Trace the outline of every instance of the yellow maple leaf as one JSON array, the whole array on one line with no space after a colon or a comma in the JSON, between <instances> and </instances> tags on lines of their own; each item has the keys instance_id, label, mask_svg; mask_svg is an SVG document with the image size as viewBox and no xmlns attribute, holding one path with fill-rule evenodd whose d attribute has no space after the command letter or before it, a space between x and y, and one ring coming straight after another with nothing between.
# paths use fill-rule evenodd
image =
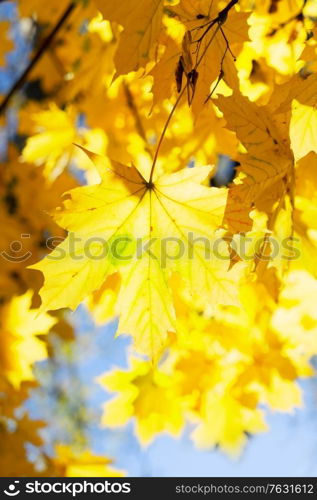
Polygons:
<instances>
[{"instance_id":1,"label":"yellow maple leaf","mask_svg":"<svg viewBox=\"0 0 317 500\"><path fill-rule=\"evenodd\" d=\"M229 127L236 132L238 138L247 152L239 153L235 158L241 163L237 171L242 174L235 179L229 190L228 203L226 210L226 220L231 230L238 232L250 229L250 222L249 215L251 208L255 206L260 210L269 214L276 213L276 200L281 199L279 208L283 206L285 194L292 190L294 185L294 160L287 134L288 121L278 114L276 119L272 119L272 110L266 106L258 106L237 92L231 97L219 97L216 104L223 113ZM273 229L270 225L269 220L269 229Z\"/></svg>"},{"instance_id":2,"label":"yellow maple leaf","mask_svg":"<svg viewBox=\"0 0 317 500\"><path fill-rule=\"evenodd\" d=\"M53 472L60 477L123 477L125 473L112 467L113 461L107 457L97 456L87 450L77 454L75 453L66 445L59 444L55 446L56 457L51 459Z\"/></svg>"},{"instance_id":3,"label":"yellow maple leaf","mask_svg":"<svg viewBox=\"0 0 317 500\"><path fill-rule=\"evenodd\" d=\"M55 177L62 171L69 161L76 135L76 131L74 123L74 118L71 110L67 111L61 110L53 103L51 103L49 109L33 115L36 134L28 138L22 153L23 159L28 162L32 163L45 165L45 171L49 177Z\"/></svg>"},{"instance_id":4,"label":"yellow maple leaf","mask_svg":"<svg viewBox=\"0 0 317 500\"><path fill-rule=\"evenodd\" d=\"M309 1L305 2L304 8L304 12L305 16L313 18L316 18L317 16L317 6L315 1L313 0L307 0Z\"/></svg>"},{"instance_id":5,"label":"yellow maple leaf","mask_svg":"<svg viewBox=\"0 0 317 500\"><path fill-rule=\"evenodd\" d=\"M298 161L312 151L317 152L316 144L317 140L316 132L317 120L316 108L317 100L316 94L317 80L317 74L310 74L304 78L300 73L292 78L289 82L280 87L283 98L277 111L282 112L291 108L290 133L290 139L292 148L296 161Z\"/></svg>"},{"instance_id":6,"label":"yellow maple leaf","mask_svg":"<svg viewBox=\"0 0 317 500\"><path fill-rule=\"evenodd\" d=\"M237 456L247 440L246 433L258 433L267 430L262 411L256 408L257 401L251 393L245 392L238 387L230 388L230 381L226 385L224 381L219 387L218 391L212 391L206 395L203 407L203 418L201 422L193 432L192 435L193 440L198 447L204 449L209 448L218 444L225 451L232 456Z\"/></svg>"},{"instance_id":7,"label":"yellow maple leaf","mask_svg":"<svg viewBox=\"0 0 317 500\"><path fill-rule=\"evenodd\" d=\"M31 309L32 291L28 291L24 295L13 297L11 301L2 307L1 332L0 369L11 383L18 388L22 381L33 380L32 366L34 362L44 359L47 355L46 344L37 336L46 334L57 320L51 316L43 312L38 314L37 310Z\"/></svg>"},{"instance_id":8,"label":"yellow maple leaf","mask_svg":"<svg viewBox=\"0 0 317 500\"><path fill-rule=\"evenodd\" d=\"M159 62L154 67L149 74L153 76L153 84L152 88L153 96L153 104L158 103L171 96L172 87L175 87L175 80L174 75L180 55L179 45L171 38L166 39L166 48L164 53Z\"/></svg>"},{"instance_id":9,"label":"yellow maple leaf","mask_svg":"<svg viewBox=\"0 0 317 500\"><path fill-rule=\"evenodd\" d=\"M281 133L271 118L270 110L264 106L260 107L243 97L239 93L235 93L234 96L226 97L221 97L217 100L217 104L224 115L230 128L236 131L238 138L249 153L241 155L237 158L241 161L241 171L247 176L237 190L242 190L241 200L254 200L259 196L267 189L282 179L285 175L293 167L294 163L287 139Z\"/></svg>"},{"instance_id":10,"label":"yellow maple leaf","mask_svg":"<svg viewBox=\"0 0 317 500\"><path fill-rule=\"evenodd\" d=\"M88 298L86 302L88 308L98 325L106 322L110 320L115 316L117 308L116 306L119 292L120 288L120 277L119 273L115 273L109 276L108 276L101 288L92 293Z\"/></svg>"},{"instance_id":11,"label":"yellow maple leaf","mask_svg":"<svg viewBox=\"0 0 317 500\"><path fill-rule=\"evenodd\" d=\"M140 67L144 67L149 60L151 55L151 50L157 40L161 27L164 0L130 0L127 2L118 2L114 0L95 0L96 5L106 20L114 21L124 27L123 32L121 34L118 48L115 55L115 60L117 75L121 75L136 70Z\"/></svg>"},{"instance_id":12,"label":"yellow maple leaf","mask_svg":"<svg viewBox=\"0 0 317 500\"><path fill-rule=\"evenodd\" d=\"M136 434L142 444L149 444L159 432L167 432L173 435L179 435L184 423L181 404L175 396L173 379L165 373L153 367L150 363L133 359L130 371L116 371L100 376L98 381L107 390L120 393L115 398L105 404L102 422L107 427L117 427L126 424L133 415L136 419L135 426Z\"/></svg>"},{"instance_id":13,"label":"yellow maple leaf","mask_svg":"<svg viewBox=\"0 0 317 500\"><path fill-rule=\"evenodd\" d=\"M279 305L272 318L272 322L273 328L277 331L283 339L287 339L292 347L293 355L306 369L306 374L309 374L310 370L307 363L313 355L316 355L317 349L317 342L316 338L317 326L317 316L314 298L317 290L317 280L307 272L303 270L293 270L284 278L284 287L281 293Z\"/></svg>"},{"instance_id":14,"label":"yellow maple leaf","mask_svg":"<svg viewBox=\"0 0 317 500\"><path fill-rule=\"evenodd\" d=\"M316 178L317 157L316 153L311 152L299 161L296 166L295 210L293 214L294 224L294 235L296 239L298 251L297 258L292 261L291 266L292 270L305 270L317 277L316 255L317 245L317 201L316 190L317 176Z\"/></svg>"},{"instance_id":15,"label":"yellow maple leaf","mask_svg":"<svg viewBox=\"0 0 317 500\"><path fill-rule=\"evenodd\" d=\"M276 72L288 76L294 74L296 70L297 61L305 45L307 31L304 23L299 14L303 6L301 0L292 0L288 2L278 2L274 3L272 11L270 11L270 2L258 2L254 9L252 5L253 12L249 19L250 28L249 32L252 48L256 51L255 61L264 58L269 66L275 69Z\"/></svg>"},{"instance_id":16,"label":"yellow maple leaf","mask_svg":"<svg viewBox=\"0 0 317 500\"><path fill-rule=\"evenodd\" d=\"M294 99L292 103L292 114L290 134L293 149L297 160L301 159L308 153L312 151L317 152L317 132L316 134L317 126L317 113L314 104L313 106L304 104ZM306 93L305 101L308 97Z\"/></svg>"}]
</instances>

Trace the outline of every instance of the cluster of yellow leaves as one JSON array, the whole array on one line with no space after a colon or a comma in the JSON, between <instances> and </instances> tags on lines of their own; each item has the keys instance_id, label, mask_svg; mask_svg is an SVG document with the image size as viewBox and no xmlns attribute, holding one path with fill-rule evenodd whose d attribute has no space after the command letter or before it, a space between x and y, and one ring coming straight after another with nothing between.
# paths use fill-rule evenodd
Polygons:
<instances>
[{"instance_id":1,"label":"cluster of yellow leaves","mask_svg":"<svg viewBox=\"0 0 317 500\"><path fill-rule=\"evenodd\" d=\"M311 375L310 358L317 353L316 336L317 319L313 304L317 275L316 258L317 84L316 7L314 1L235 0L145 0L76 2L71 10L66 2L54 1L46 9L39 0L17 4L22 17L34 17L43 28L42 43L63 15L68 17L27 77L30 82L39 80L44 96L42 100L22 100L18 109L18 132L27 138L20 159L15 154L1 184L3 193L4 248L8 248L16 232L25 233L29 224L31 259L26 263L44 274L45 282L40 292L43 306L27 340L16 325L5 324L8 339L18 337L17 351L26 341L41 346L39 337L56 321L46 311L85 304L99 324L119 316L118 332L133 335L133 350L148 356L141 362L133 352L129 371L116 370L100 378L102 385L119 395L106 405L103 423L108 426L123 425L134 416L137 435L144 444L163 431L179 435L187 421L194 422L193 441L199 446L219 446L233 454L244 444L247 435L265 430L264 405L286 412L301 404L297 378ZM8 317L20 294L39 290L41 274L6 260L3 265L4 308ZM226 187L210 187L220 154L239 162L235 180ZM28 370L3 363L14 384L29 378L30 363L41 357L35 350L27 363ZM45 252L40 244L44 231L67 238L36 265ZM88 184L76 188L69 171ZM207 259L204 241L217 244ZM29 318L30 292L19 298L27 302ZM51 324L43 332L40 319ZM138 255L139 243L148 249ZM58 206L51 219L45 214ZM279 254L270 257L277 243ZM57 200L65 192L62 204Z\"/></svg>"},{"instance_id":2,"label":"cluster of yellow leaves","mask_svg":"<svg viewBox=\"0 0 317 500\"><path fill-rule=\"evenodd\" d=\"M1 473L5 476L31 476L40 473L28 459L27 444L31 444L37 447L43 445L39 433L44 423L32 421L22 409L23 403L29 396L29 388L35 385L33 370L34 363L47 357L46 337L51 328L57 325L58 318L38 311L38 299L36 295L40 286L40 280L35 280L26 266L41 257L45 251L45 233L62 236L62 232L53 224L47 213L56 203L64 189L65 183L72 187L76 184L67 173L49 185L41 168L34 170L33 166L26 164L21 168L16 149L10 146L6 161L1 163L0 189L1 251L0 358L0 393Z\"/></svg>"},{"instance_id":3,"label":"cluster of yellow leaves","mask_svg":"<svg viewBox=\"0 0 317 500\"><path fill-rule=\"evenodd\" d=\"M281 293L278 304L269 287L275 274L268 270L266 277L267 285L257 282L246 284L241 289L242 309L230 308L211 318L189 311L184 303L178 301L178 336L171 338L168 354L158 367L132 357L130 370L115 370L100 377L99 383L109 391L118 393L116 398L105 404L103 424L110 427L124 426L130 418L135 418L135 431L141 442L146 445L160 432L164 431L176 435L181 434L186 418L195 425L191 437L197 446L204 448L218 444L227 453L236 454L247 440L246 435L266 430L264 411L259 409L259 405L268 405L275 410L288 411L302 405L300 391L295 381L298 377L311 375L313 371L309 363L310 358L317 352L316 330L317 326L313 295L317 281L303 271L294 271L288 275L289 283Z\"/></svg>"}]
</instances>

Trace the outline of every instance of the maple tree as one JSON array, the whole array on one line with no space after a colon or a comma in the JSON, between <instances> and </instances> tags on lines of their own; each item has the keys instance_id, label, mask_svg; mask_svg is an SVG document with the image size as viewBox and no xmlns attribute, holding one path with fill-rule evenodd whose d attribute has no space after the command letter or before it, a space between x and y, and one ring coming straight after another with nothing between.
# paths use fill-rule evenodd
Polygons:
<instances>
[{"instance_id":1,"label":"maple tree","mask_svg":"<svg viewBox=\"0 0 317 500\"><path fill-rule=\"evenodd\" d=\"M302 404L298 378L313 376L312 358L317 352L317 319L314 303L317 286L316 188L317 178L317 6L314 0L130 0L50 1L48 5L36 0L16 2L18 20L29 19L29 60L0 100L0 126L9 131L0 171L1 263L1 327L0 378L2 470L8 475L123 475L111 466L111 459L96 457L88 450L76 451L60 443L54 456L43 455L41 471L28 458L24 443L42 446L38 431L46 424L15 413L38 383L33 364L51 355L49 339L52 332L67 337L70 326L66 308L74 310L82 302L98 325L118 317L118 333L132 336L128 369L115 368L99 377L98 383L115 395L105 406L101 424L109 428L122 426L134 418L137 438L145 445L164 431L179 436L188 422L193 422L192 440L196 446L207 448L218 445L228 454L239 454L249 434L266 431L265 407L287 412ZM14 48L7 20L0 23L0 64L5 67ZM231 173L219 186L220 158L224 158ZM10 421L15 420L16 432L10 433ZM15 120L14 133L10 133L12 116Z\"/></svg>"}]
</instances>

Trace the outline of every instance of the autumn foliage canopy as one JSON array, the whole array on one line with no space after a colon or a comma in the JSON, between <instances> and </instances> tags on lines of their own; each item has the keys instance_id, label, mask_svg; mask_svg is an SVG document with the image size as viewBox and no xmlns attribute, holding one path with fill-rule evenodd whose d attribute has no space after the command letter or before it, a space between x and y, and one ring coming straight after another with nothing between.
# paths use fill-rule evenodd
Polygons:
<instances>
[{"instance_id":1,"label":"autumn foliage canopy","mask_svg":"<svg viewBox=\"0 0 317 500\"><path fill-rule=\"evenodd\" d=\"M119 429L133 419L136 436L142 445L149 444L162 432L180 436L189 422L194 446L209 449L217 445L230 456L240 454L250 435L267 430L266 409L287 412L303 404L297 379L314 375L311 360L317 353L317 9L315 0L49 0L16 1L16 29L29 43L29 54L0 98L0 127L4 134L0 180L1 253L0 420L0 467L3 475L121 475L106 457L97 457L87 448L75 452L70 444L57 443L52 453L44 453L40 430L46 425L16 411L38 385L35 363L51 356L51 335L72 338L71 313L81 304L98 325L117 320L117 335L130 335L127 369L114 367L95 381L114 396L104 405L101 426ZM15 41L9 21L0 21L0 63L4 71L9 64ZM41 450L41 464L29 457L26 442Z\"/></svg>"}]
</instances>

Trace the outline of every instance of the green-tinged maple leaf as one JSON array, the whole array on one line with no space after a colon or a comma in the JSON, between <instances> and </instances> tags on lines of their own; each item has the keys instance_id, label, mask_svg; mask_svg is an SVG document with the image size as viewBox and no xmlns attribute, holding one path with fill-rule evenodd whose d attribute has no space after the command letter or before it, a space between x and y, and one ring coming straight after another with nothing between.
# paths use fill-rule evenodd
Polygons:
<instances>
[{"instance_id":1,"label":"green-tinged maple leaf","mask_svg":"<svg viewBox=\"0 0 317 500\"><path fill-rule=\"evenodd\" d=\"M128 167L114 162L112 171L106 170L104 158L86 151L97 167L102 178L100 185L83 187L70 191L62 209L56 212L55 217L59 224L70 232L69 237L47 257L33 267L44 272L45 284L40 292L45 310L66 307L75 308L89 293L101 287L108 275L120 270L122 281L118 304L118 310L120 318L119 331L134 334L138 349L155 357L164 343L167 332L174 329L174 308L169 286L171 273L176 271L180 273L193 301L204 307L235 303L239 270L238 266L228 271L230 261L227 245L220 237L217 241L217 253L208 250L207 246L215 241L215 230L221 225L226 201L226 190L208 187L201 184L210 171L210 167L185 168L173 174L165 174L151 181L146 181L135 167Z\"/></svg>"}]
</instances>

